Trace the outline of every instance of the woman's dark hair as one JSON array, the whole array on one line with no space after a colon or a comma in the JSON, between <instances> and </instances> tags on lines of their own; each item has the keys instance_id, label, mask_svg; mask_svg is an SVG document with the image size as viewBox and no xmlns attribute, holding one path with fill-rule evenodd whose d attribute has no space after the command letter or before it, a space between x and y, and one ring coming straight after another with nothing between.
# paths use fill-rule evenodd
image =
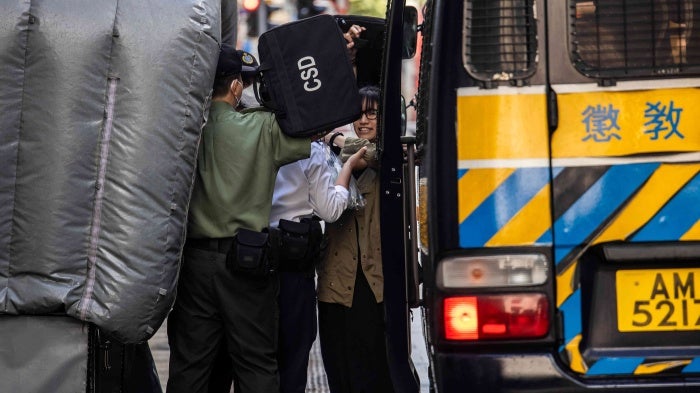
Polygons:
<instances>
[{"instance_id":1,"label":"woman's dark hair","mask_svg":"<svg viewBox=\"0 0 700 393\"><path fill-rule=\"evenodd\" d=\"M372 85L367 85L359 89L359 93L361 98L361 102L363 103L367 102L367 104L372 105L376 104L379 108L380 98L380 91L379 87Z\"/></svg>"},{"instance_id":2,"label":"woman's dark hair","mask_svg":"<svg viewBox=\"0 0 700 393\"><path fill-rule=\"evenodd\" d=\"M239 75L235 74L220 78L216 78L213 85L213 90L212 97L222 97L226 95L229 89L231 84L234 80L238 79Z\"/></svg>"}]
</instances>

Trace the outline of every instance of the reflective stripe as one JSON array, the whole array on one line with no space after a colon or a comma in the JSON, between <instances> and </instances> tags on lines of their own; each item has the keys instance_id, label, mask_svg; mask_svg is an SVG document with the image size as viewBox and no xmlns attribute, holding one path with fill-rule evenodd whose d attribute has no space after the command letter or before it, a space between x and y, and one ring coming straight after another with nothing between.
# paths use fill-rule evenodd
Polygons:
<instances>
[{"instance_id":1,"label":"reflective stripe","mask_svg":"<svg viewBox=\"0 0 700 393\"><path fill-rule=\"evenodd\" d=\"M505 224L501 228L494 236L489 239L485 245L489 247L516 245L533 245L541 235L549 230L551 226L551 222L548 218L551 210L550 200L551 196L550 184L545 184L522 209L515 213L511 219Z\"/></svg>"},{"instance_id":2,"label":"reflective stripe","mask_svg":"<svg viewBox=\"0 0 700 393\"><path fill-rule=\"evenodd\" d=\"M578 261L575 261L557 273L556 282L556 296L557 308L559 308L568 297L572 295L575 289L575 284L574 280L577 267Z\"/></svg>"},{"instance_id":3,"label":"reflective stripe","mask_svg":"<svg viewBox=\"0 0 700 393\"><path fill-rule=\"evenodd\" d=\"M631 240L636 241L676 241L698 222L700 215L700 203L698 203L698 196L700 193L700 174L697 174L696 168L696 176L671 199Z\"/></svg>"},{"instance_id":4,"label":"reflective stripe","mask_svg":"<svg viewBox=\"0 0 700 393\"><path fill-rule=\"evenodd\" d=\"M650 221L655 214L657 214L690 179L697 174L700 168L700 164L679 166L675 165L662 165L653 174L642 188L629 202L624 209L611 223L591 244L596 244L616 240L627 240L629 236L638 230L646 223Z\"/></svg>"},{"instance_id":5,"label":"reflective stripe","mask_svg":"<svg viewBox=\"0 0 700 393\"><path fill-rule=\"evenodd\" d=\"M632 374L635 370L645 359L641 357L627 357L623 358L602 358L590 366L587 375L604 375L627 374Z\"/></svg>"},{"instance_id":6,"label":"reflective stripe","mask_svg":"<svg viewBox=\"0 0 700 393\"><path fill-rule=\"evenodd\" d=\"M696 373L700 372L700 358L694 358L682 371L682 372L687 373Z\"/></svg>"},{"instance_id":7,"label":"reflective stripe","mask_svg":"<svg viewBox=\"0 0 700 393\"><path fill-rule=\"evenodd\" d=\"M483 247L489 239L493 236L544 187L549 184L549 170L545 168L521 168L514 172L460 224L460 247ZM474 184L473 188L479 187L478 183ZM469 193L468 190L460 191Z\"/></svg>"},{"instance_id":8,"label":"reflective stripe","mask_svg":"<svg viewBox=\"0 0 700 393\"><path fill-rule=\"evenodd\" d=\"M579 334L566 344L564 348L570 360L570 366L573 371L577 372L582 374L586 372L588 368L584 361L582 356L579 350L579 346L582 338L582 334Z\"/></svg>"},{"instance_id":9,"label":"reflective stripe","mask_svg":"<svg viewBox=\"0 0 700 393\"><path fill-rule=\"evenodd\" d=\"M503 169L472 169L461 175L458 182L459 194L459 220L462 222L514 172L514 168L505 168Z\"/></svg>"},{"instance_id":10,"label":"reflective stripe","mask_svg":"<svg viewBox=\"0 0 700 393\"><path fill-rule=\"evenodd\" d=\"M653 361L650 363L645 363L641 364L635 369L634 374L639 375L656 374L671 369L690 364L691 360L687 359L685 360L659 361Z\"/></svg>"},{"instance_id":11,"label":"reflective stripe","mask_svg":"<svg viewBox=\"0 0 700 393\"><path fill-rule=\"evenodd\" d=\"M606 222L646 181L658 166L658 164L640 164L634 165L615 166L611 168L580 197L554 224L554 233L557 241L555 247L555 262L558 264L569 257L569 253L582 244L597 231L604 227Z\"/></svg>"}]
</instances>

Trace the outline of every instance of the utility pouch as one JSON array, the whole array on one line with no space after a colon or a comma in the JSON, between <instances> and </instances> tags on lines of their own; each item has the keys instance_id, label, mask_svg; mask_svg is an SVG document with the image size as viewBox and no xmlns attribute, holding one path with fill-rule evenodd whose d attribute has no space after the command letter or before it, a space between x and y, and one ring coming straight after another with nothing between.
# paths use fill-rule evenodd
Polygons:
<instances>
[{"instance_id":1,"label":"utility pouch","mask_svg":"<svg viewBox=\"0 0 700 393\"><path fill-rule=\"evenodd\" d=\"M269 252L268 233L264 232L259 232L240 228L227 255L226 260L228 269L233 272L238 272L257 277L264 277L272 274L277 270L269 257Z\"/></svg>"},{"instance_id":2,"label":"utility pouch","mask_svg":"<svg viewBox=\"0 0 700 393\"><path fill-rule=\"evenodd\" d=\"M279 235L279 246L288 260L297 260L306 258L309 244L309 236L310 226L308 222L298 222L281 219L279 223L280 234Z\"/></svg>"},{"instance_id":3,"label":"utility pouch","mask_svg":"<svg viewBox=\"0 0 700 393\"><path fill-rule=\"evenodd\" d=\"M320 242L320 225L317 221L310 219L303 219L299 222L281 219L279 222L275 253L278 257L279 268L281 271L298 272L304 272L309 270L314 266L319 252Z\"/></svg>"}]
</instances>

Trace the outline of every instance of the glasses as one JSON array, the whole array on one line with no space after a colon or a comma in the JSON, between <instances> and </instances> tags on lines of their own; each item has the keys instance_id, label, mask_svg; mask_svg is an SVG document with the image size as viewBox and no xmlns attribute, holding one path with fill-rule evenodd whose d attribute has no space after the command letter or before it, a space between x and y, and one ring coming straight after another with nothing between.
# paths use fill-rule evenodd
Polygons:
<instances>
[{"instance_id":1,"label":"glasses","mask_svg":"<svg viewBox=\"0 0 700 393\"><path fill-rule=\"evenodd\" d=\"M376 109L368 109L360 113L362 118L362 115L366 116L368 120L374 120L377 118L378 110Z\"/></svg>"}]
</instances>

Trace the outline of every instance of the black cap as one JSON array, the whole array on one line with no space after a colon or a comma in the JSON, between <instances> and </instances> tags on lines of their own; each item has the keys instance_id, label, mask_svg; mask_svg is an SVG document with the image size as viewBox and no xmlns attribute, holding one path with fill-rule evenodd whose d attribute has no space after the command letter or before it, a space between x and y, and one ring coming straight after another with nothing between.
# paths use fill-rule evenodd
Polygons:
<instances>
[{"instance_id":1,"label":"black cap","mask_svg":"<svg viewBox=\"0 0 700 393\"><path fill-rule=\"evenodd\" d=\"M223 44L220 51L216 72L216 78L234 75L256 73L258 68L258 63L254 56L247 52L241 50L237 50L232 46L227 44Z\"/></svg>"}]
</instances>

